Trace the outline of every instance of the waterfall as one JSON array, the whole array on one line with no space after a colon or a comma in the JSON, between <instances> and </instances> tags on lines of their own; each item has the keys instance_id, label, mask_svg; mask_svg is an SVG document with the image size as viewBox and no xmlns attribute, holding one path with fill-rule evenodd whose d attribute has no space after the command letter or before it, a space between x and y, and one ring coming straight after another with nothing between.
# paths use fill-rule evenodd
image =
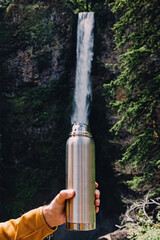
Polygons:
<instances>
[{"instance_id":1,"label":"waterfall","mask_svg":"<svg viewBox=\"0 0 160 240\"><path fill-rule=\"evenodd\" d=\"M91 92L91 84L90 80L91 64L93 57L93 50L94 34L93 30L94 26L94 13L92 12L81 12L83 13L79 13L78 17L77 34L77 47L76 51L77 57L76 72L75 87L73 109L73 113L71 117L71 120L72 124L75 123L88 123L89 105L91 98L92 93Z\"/></svg>"}]
</instances>

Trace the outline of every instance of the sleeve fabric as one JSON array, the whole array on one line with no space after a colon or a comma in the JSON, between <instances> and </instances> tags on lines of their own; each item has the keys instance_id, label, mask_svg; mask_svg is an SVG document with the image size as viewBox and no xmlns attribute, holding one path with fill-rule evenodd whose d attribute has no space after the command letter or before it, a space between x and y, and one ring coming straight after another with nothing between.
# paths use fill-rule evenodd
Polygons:
<instances>
[{"instance_id":1,"label":"sleeve fabric","mask_svg":"<svg viewBox=\"0 0 160 240\"><path fill-rule=\"evenodd\" d=\"M54 232L57 228L56 226L53 230L50 228L45 221L42 210L44 208L42 207L35 209L28 212L23 215L19 218L14 220L14 219L8 221L3 223L0 223L0 239L3 240L42 240L46 237Z\"/></svg>"}]
</instances>

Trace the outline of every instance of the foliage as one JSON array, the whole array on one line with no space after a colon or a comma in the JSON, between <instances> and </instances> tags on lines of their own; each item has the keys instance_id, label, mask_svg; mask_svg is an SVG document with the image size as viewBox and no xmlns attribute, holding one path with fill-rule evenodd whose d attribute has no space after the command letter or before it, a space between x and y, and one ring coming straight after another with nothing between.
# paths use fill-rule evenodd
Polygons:
<instances>
[{"instance_id":1,"label":"foliage","mask_svg":"<svg viewBox=\"0 0 160 240\"><path fill-rule=\"evenodd\" d=\"M79 12L84 11L86 11L88 6L87 7L86 1L80 0L76 1L78 0L74 1L76 0L67 0L65 3L65 5L69 8L76 14Z\"/></svg>"},{"instance_id":2,"label":"foliage","mask_svg":"<svg viewBox=\"0 0 160 240\"><path fill-rule=\"evenodd\" d=\"M6 25L4 19L5 12L7 7L11 2L12 4L12 1L10 0L5 0L7 1L1 0L0 3L0 45L6 42L9 35L9 33L7 31Z\"/></svg>"},{"instance_id":3,"label":"foliage","mask_svg":"<svg viewBox=\"0 0 160 240\"><path fill-rule=\"evenodd\" d=\"M21 173L17 175L17 177L15 181L15 191L16 195L15 196L15 200L11 203L6 205L6 209L12 219L13 218L18 217L20 213L22 214L25 210L28 203L30 201L41 191L45 191L45 185L47 190L48 180L48 176L46 175L46 171L39 168L34 168L27 166L29 167L24 167L24 169L21 169Z\"/></svg>"},{"instance_id":4,"label":"foliage","mask_svg":"<svg viewBox=\"0 0 160 240\"><path fill-rule=\"evenodd\" d=\"M38 51L43 45L55 40L57 35L61 35L64 34L61 28L61 22L58 21L62 20L56 16L59 15L63 15L64 8L61 4L61 12L57 7L57 13L50 3L43 1L28 1L28 3L22 1L21 3L10 3L4 11L5 17L5 22L7 23L8 31L12 33L10 41L17 42L18 47L24 49L24 47L32 45ZM66 8L65 11L66 13Z\"/></svg>"},{"instance_id":5,"label":"foliage","mask_svg":"<svg viewBox=\"0 0 160 240\"><path fill-rule=\"evenodd\" d=\"M148 217L147 219L146 214L146 212L144 215L144 206L143 209L139 209L138 216L137 215L138 222L134 227L133 224L127 224L127 227L129 231L128 238L128 239L135 240L159 240L160 238L160 220L159 215L160 217L160 212L157 213L157 220L154 224L153 222L151 223L152 220L149 219L152 219Z\"/></svg>"},{"instance_id":6,"label":"foliage","mask_svg":"<svg viewBox=\"0 0 160 240\"><path fill-rule=\"evenodd\" d=\"M76 14L80 12L87 11L87 12L89 11L93 11L100 6L102 6L104 4L104 0L84 0L86 1L82 0L65 0L64 2L65 6L67 6L69 8Z\"/></svg>"},{"instance_id":7,"label":"foliage","mask_svg":"<svg viewBox=\"0 0 160 240\"><path fill-rule=\"evenodd\" d=\"M6 204L5 202L6 210L10 217L17 217L31 206L34 207L37 199L33 205L32 201L41 193L41 194L46 191L51 192L51 182L57 178L59 182L56 187L63 188L64 178L65 143L68 135L70 124L69 113L71 109L71 96L65 94L68 88L68 85L66 79L62 77L61 80L51 79L47 85L27 87L16 91L14 95L10 94L6 94L6 100L9 107L2 119L3 130L2 132L2 142L3 146L2 151L1 170L1 174L3 178L4 188L7 189L7 197L5 192L2 194L4 199L9 196L13 200ZM44 200L48 202L49 194ZM37 204L43 204L41 201ZM8 173L11 177L8 178ZM63 96L60 99L59 96Z\"/></svg>"},{"instance_id":8,"label":"foliage","mask_svg":"<svg viewBox=\"0 0 160 240\"><path fill-rule=\"evenodd\" d=\"M0 0L0 9L2 9L6 8L9 4L13 2L13 0Z\"/></svg>"},{"instance_id":9,"label":"foliage","mask_svg":"<svg viewBox=\"0 0 160 240\"><path fill-rule=\"evenodd\" d=\"M50 15L48 6L44 5L42 2L38 2L38 3L30 5L27 5L23 10L23 19L22 23L15 32L15 34L14 34L16 38L20 39L20 41L26 45L41 46L41 45L49 42L56 31L55 24L52 20L49 19L49 15Z\"/></svg>"},{"instance_id":10,"label":"foliage","mask_svg":"<svg viewBox=\"0 0 160 240\"><path fill-rule=\"evenodd\" d=\"M109 104L120 114L121 118L113 127L111 130L118 134L123 129L125 129L136 136L136 140L127 148L119 163L124 164L130 164L141 173L140 177L136 176L133 181L128 182L134 191L142 181L144 185L153 180L158 178L160 153L159 147L160 133L160 113L159 109L160 103L160 77L159 66L160 56L159 52L160 48L160 8L157 0L149 1L145 0L141 1L137 0L131 1L132 0L127 1L115 0L110 4L114 13L118 13L119 19L115 24L113 28L115 35L116 51L120 51L119 64L120 74L116 80L112 80L109 84L105 85L106 90L110 92L114 97L119 88L124 88L126 95L126 97L120 101L116 101Z\"/></svg>"},{"instance_id":11,"label":"foliage","mask_svg":"<svg viewBox=\"0 0 160 240\"><path fill-rule=\"evenodd\" d=\"M122 219L123 217L122 223L125 225L123 225L127 230L128 234L127 235L127 239L136 240L145 240L149 239L155 240L159 240L160 234L160 214L159 205L160 199L159 197L155 198L151 198L150 193L149 192L145 197L145 198L135 202L130 206L127 208L126 212L123 216Z\"/></svg>"},{"instance_id":12,"label":"foliage","mask_svg":"<svg viewBox=\"0 0 160 240\"><path fill-rule=\"evenodd\" d=\"M143 226L139 226L135 229L136 228L131 228L130 231L130 235L129 233L128 239L135 240L160 240L160 226L157 224L153 226L147 225L149 224L144 224Z\"/></svg>"},{"instance_id":13,"label":"foliage","mask_svg":"<svg viewBox=\"0 0 160 240\"><path fill-rule=\"evenodd\" d=\"M134 180L127 181L128 185L132 190L136 191L140 185L143 181L143 177L139 176L141 177L138 176L136 176L132 179Z\"/></svg>"}]
</instances>

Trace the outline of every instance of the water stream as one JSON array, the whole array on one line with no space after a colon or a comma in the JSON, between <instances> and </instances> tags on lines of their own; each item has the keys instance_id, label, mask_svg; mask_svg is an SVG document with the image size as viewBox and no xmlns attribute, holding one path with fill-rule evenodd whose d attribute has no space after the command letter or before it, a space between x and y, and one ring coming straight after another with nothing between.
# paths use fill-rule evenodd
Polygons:
<instances>
[{"instance_id":1,"label":"water stream","mask_svg":"<svg viewBox=\"0 0 160 240\"><path fill-rule=\"evenodd\" d=\"M94 13L92 12L81 12L83 13L79 13L78 17L77 34L77 48L76 52L77 56L76 73L75 88L74 96L73 113L71 117L71 120L72 124L75 123L88 123L89 105L91 98L91 84L90 80L91 64L93 57L94 32L93 30L94 28Z\"/></svg>"}]
</instances>

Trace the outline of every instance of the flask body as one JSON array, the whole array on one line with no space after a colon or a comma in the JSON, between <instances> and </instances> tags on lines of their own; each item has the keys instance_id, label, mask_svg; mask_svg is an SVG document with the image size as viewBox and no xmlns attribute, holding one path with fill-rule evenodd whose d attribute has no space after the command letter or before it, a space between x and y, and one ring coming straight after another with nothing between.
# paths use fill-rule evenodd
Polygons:
<instances>
[{"instance_id":1,"label":"flask body","mask_svg":"<svg viewBox=\"0 0 160 240\"><path fill-rule=\"evenodd\" d=\"M96 225L95 214L95 207L94 203L95 195L94 196L95 190L95 149L94 142L90 134L86 130L88 126L83 124L74 124L72 133L66 144L66 179L67 189L75 189L75 195L73 199L67 200L66 207L66 217L67 215L66 225L67 229L74 230L91 230L95 229Z\"/></svg>"}]
</instances>

